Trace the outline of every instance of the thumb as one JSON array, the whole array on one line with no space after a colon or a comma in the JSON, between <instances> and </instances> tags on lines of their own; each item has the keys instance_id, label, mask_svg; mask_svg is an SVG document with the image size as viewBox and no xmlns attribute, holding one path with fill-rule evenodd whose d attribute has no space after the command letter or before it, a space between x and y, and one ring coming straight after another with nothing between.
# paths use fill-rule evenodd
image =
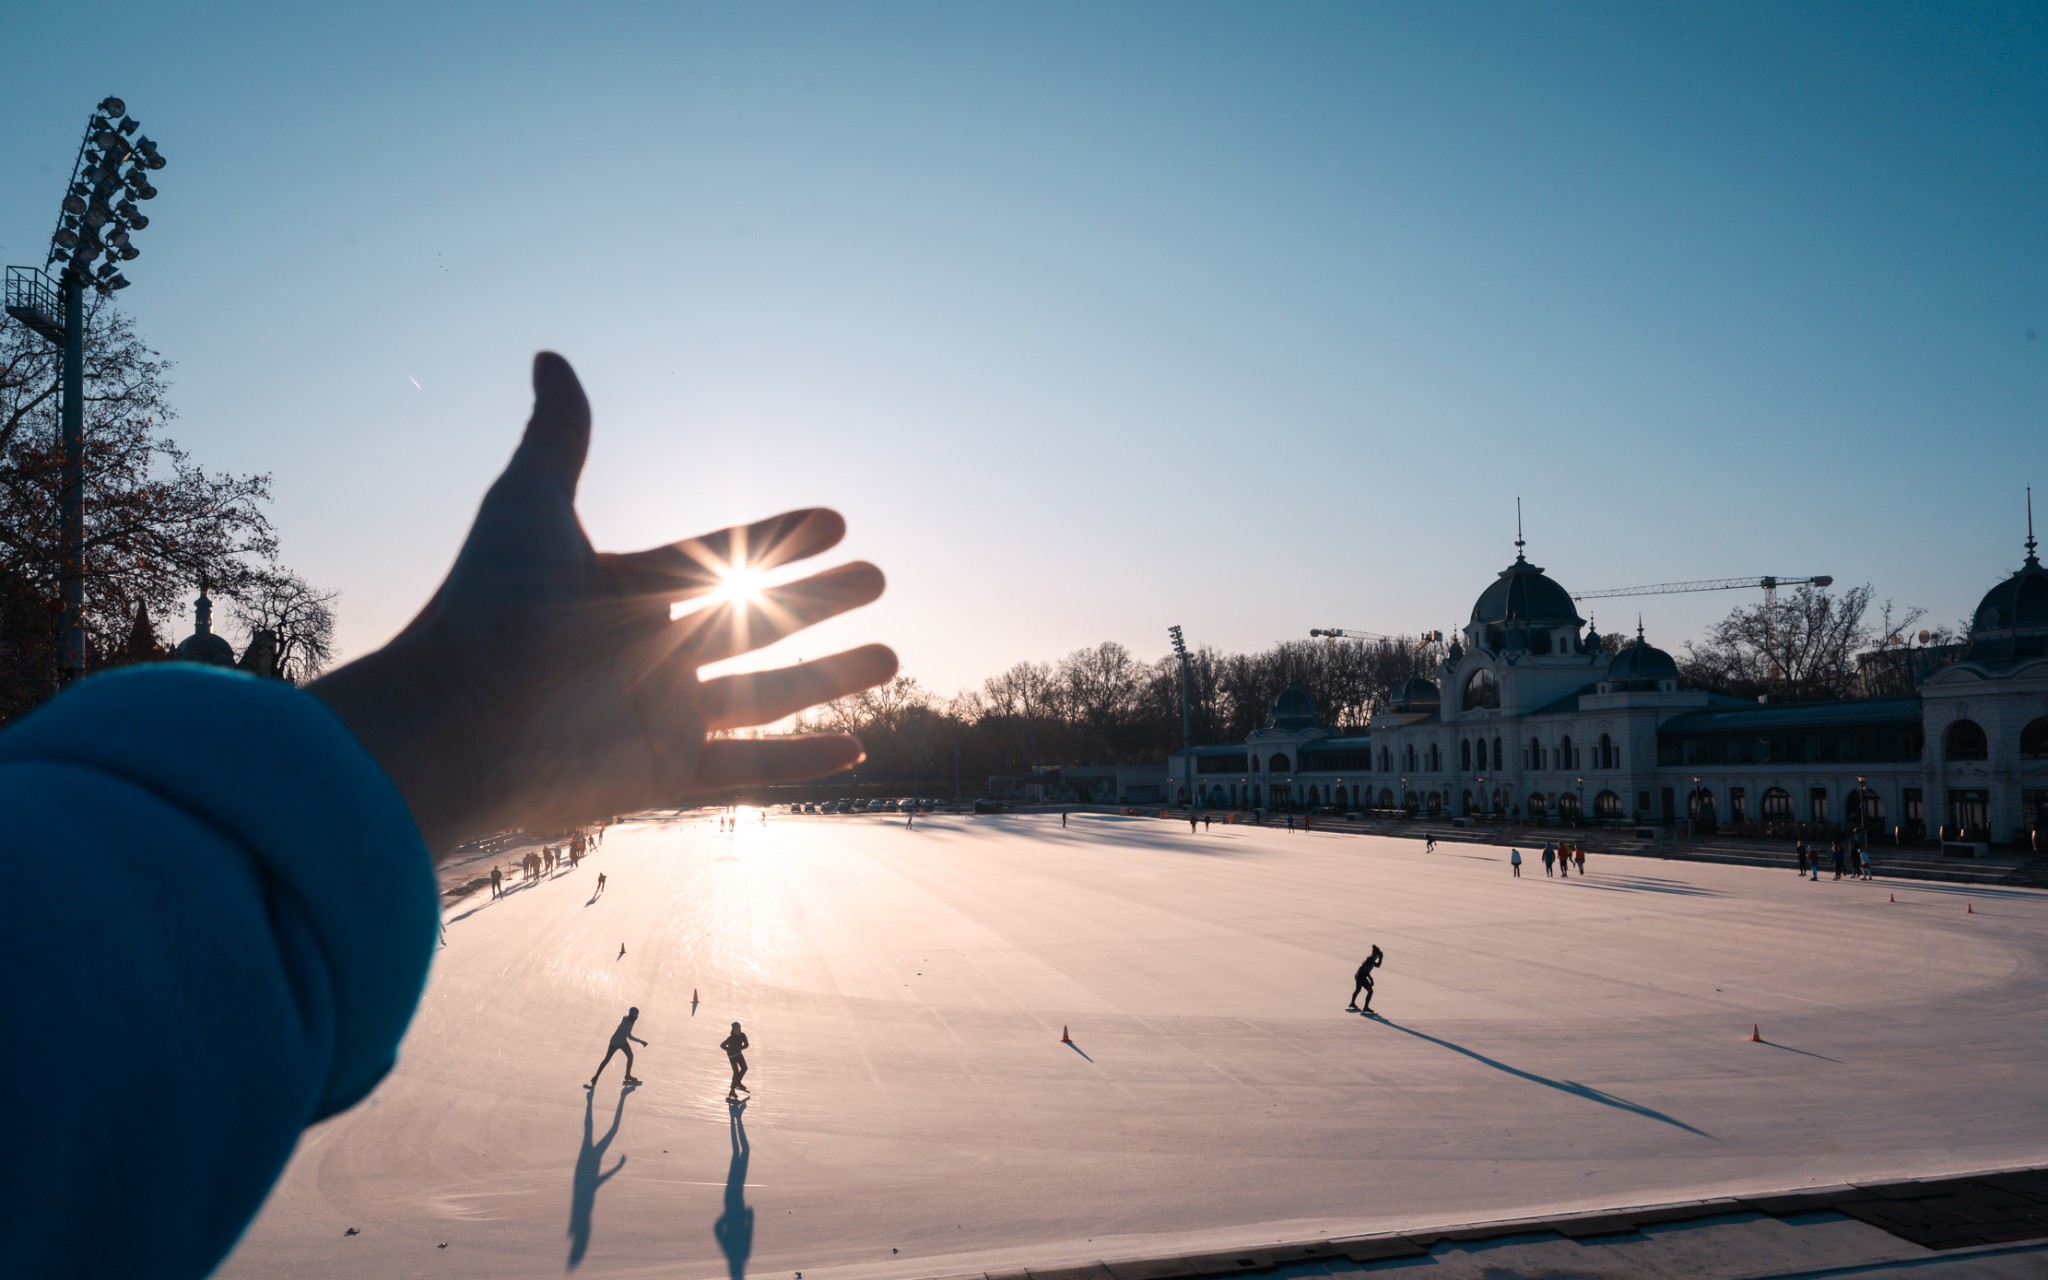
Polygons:
<instances>
[{"instance_id":1,"label":"thumb","mask_svg":"<svg viewBox=\"0 0 2048 1280\"><path fill-rule=\"evenodd\" d=\"M534 410L508 471L525 473L553 481L573 496L587 452L591 423L590 405L569 362L555 352L541 351L534 359L532 379L535 397Z\"/></svg>"}]
</instances>

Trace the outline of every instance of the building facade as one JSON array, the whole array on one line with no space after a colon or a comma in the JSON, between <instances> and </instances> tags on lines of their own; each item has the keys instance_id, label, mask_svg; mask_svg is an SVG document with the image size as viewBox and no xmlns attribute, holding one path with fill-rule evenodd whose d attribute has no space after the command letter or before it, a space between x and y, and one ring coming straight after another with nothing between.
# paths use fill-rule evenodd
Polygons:
<instances>
[{"instance_id":1,"label":"building facade","mask_svg":"<svg viewBox=\"0 0 2048 1280\"><path fill-rule=\"evenodd\" d=\"M1266 722L1241 744L1206 744L1168 759L1169 788L1179 801L1215 807L1322 807L1534 822L1677 823L1773 830L1861 827L1876 832L2000 842L2031 841L2048 819L2048 581L2029 531L2023 567L1986 593L1959 659L1942 666L1905 694L1816 703L1761 704L1682 687L1676 662L1642 635L1610 654L1579 614L1569 593L1521 554L1482 593L1431 679L1411 678L1361 732L1338 733L1323 725L1308 695L1290 688L1273 699Z\"/></svg>"}]
</instances>

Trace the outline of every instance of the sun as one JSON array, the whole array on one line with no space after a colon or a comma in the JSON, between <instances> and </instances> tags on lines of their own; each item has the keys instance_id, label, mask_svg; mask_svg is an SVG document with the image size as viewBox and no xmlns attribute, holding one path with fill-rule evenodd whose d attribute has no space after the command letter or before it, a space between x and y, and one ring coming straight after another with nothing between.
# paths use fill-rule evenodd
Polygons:
<instances>
[{"instance_id":1,"label":"sun","mask_svg":"<svg viewBox=\"0 0 2048 1280\"><path fill-rule=\"evenodd\" d=\"M722 583L709 594L712 603L729 603L746 606L759 603L765 583L765 576L753 568L743 565L722 567L718 572Z\"/></svg>"}]
</instances>

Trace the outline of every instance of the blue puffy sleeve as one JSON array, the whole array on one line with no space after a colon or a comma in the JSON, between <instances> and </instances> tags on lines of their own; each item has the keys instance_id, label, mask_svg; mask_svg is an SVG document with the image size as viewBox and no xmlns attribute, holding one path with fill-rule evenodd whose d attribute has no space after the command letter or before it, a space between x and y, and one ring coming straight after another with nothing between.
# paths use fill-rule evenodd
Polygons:
<instances>
[{"instance_id":1,"label":"blue puffy sleeve","mask_svg":"<svg viewBox=\"0 0 2048 1280\"><path fill-rule=\"evenodd\" d=\"M438 906L431 861L403 800L383 772L321 701L295 688L230 671L163 663L88 678L0 734L0 1026L0 1275L206 1276L226 1255L261 1205L305 1125L355 1104L385 1076L422 990L437 936Z\"/></svg>"}]
</instances>

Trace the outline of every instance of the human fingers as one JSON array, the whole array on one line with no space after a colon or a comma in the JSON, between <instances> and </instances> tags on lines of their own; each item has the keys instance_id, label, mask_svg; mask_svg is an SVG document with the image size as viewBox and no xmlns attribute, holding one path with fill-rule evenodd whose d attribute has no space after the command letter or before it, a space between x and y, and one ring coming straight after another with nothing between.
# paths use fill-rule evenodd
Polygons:
<instances>
[{"instance_id":1,"label":"human fingers","mask_svg":"<svg viewBox=\"0 0 2048 1280\"><path fill-rule=\"evenodd\" d=\"M797 781L829 775L853 767L866 758L858 739L848 734L751 739L718 739L706 742L695 779L698 788L707 791L759 784Z\"/></svg>"},{"instance_id":2,"label":"human fingers","mask_svg":"<svg viewBox=\"0 0 2048 1280\"><path fill-rule=\"evenodd\" d=\"M588 450L591 422L590 404L570 364L558 354L544 350L534 357L532 379L535 398L533 411L520 444L506 472L523 473L558 483L572 498Z\"/></svg>"},{"instance_id":3,"label":"human fingers","mask_svg":"<svg viewBox=\"0 0 2048 1280\"><path fill-rule=\"evenodd\" d=\"M883 645L868 645L810 662L776 670L727 676L707 681L700 688L701 704L709 729L718 730L769 724L803 709L880 684L894 675L899 665L895 652Z\"/></svg>"},{"instance_id":4,"label":"human fingers","mask_svg":"<svg viewBox=\"0 0 2048 1280\"><path fill-rule=\"evenodd\" d=\"M879 568L863 561L832 568L797 582L764 589L752 601L734 600L706 608L677 620L679 650L698 666L706 665L765 646L823 620L874 601L882 592L886 582Z\"/></svg>"},{"instance_id":5,"label":"human fingers","mask_svg":"<svg viewBox=\"0 0 2048 1280\"><path fill-rule=\"evenodd\" d=\"M764 572L819 553L837 544L845 534L845 520L835 511L819 508L793 510L756 522L637 552L607 554L600 557L620 590L633 595L660 596L672 601L692 597L721 585L730 571L739 567Z\"/></svg>"}]
</instances>

